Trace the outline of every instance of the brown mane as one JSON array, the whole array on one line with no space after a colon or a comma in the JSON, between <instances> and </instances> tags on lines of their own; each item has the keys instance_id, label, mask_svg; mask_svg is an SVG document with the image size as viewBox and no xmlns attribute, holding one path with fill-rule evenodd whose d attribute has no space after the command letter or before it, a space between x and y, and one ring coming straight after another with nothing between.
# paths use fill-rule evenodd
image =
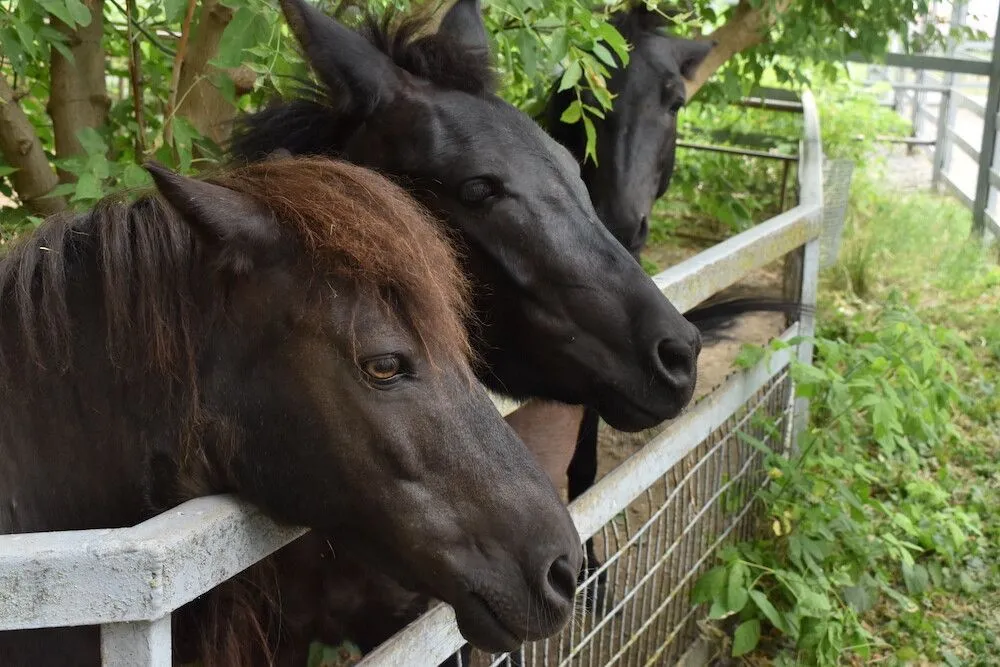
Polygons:
<instances>
[{"instance_id":1,"label":"brown mane","mask_svg":"<svg viewBox=\"0 0 1000 667\"><path fill-rule=\"evenodd\" d=\"M467 281L457 262L443 225L433 223L430 214L397 185L365 168L324 158L288 158L244 165L207 180L253 197L274 213L283 224L290 226L309 252L329 271L389 294L429 351L469 359L471 354L463 319L469 315Z\"/></svg>"},{"instance_id":2,"label":"brown mane","mask_svg":"<svg viewBox=\"0 0 1000 667\"><path fill-rule=\"evenodd\" d=\"M109 357L120 369L153 369L190 383L197 337L194 305L182 295L191 292L192 271L201 253L189 226L155 193L128 204L119 197L108 198L86 215L55 215L12 247L0 264L0 302L14 300L21 360L33 362L37 367L65 371L72 362L69 343L73 326L67 302L67 275L88 251L96 253L103 286L102 302L106 313ZM251 164L217 174L208 180L257 199L300 239L304 248L323 268L387 295L431 352L469 358L469 345L463 319L468 313L468 287L442 226L430 221L428 213L399 187L371 171L339 161L316 158L291 158ZM4 381L11 380L11 351L0 345Z\"/></svg>"}]
</instances>

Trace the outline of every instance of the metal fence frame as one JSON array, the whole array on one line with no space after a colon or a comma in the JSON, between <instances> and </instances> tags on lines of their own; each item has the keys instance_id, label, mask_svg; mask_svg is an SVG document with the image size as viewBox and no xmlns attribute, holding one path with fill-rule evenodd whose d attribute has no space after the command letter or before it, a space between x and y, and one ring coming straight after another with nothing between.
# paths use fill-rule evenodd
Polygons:
<instances>
[{"instance_id":1,"label":"metal fence frame","mask_svg":"<svg viewBox=\"0 0 1000 667\"><path fill-rule=\"evenodd\" d=\"M102 664L109 667L168 667L171 663L170 613L304 534L304 528L276 524L254 506L230 495L194 499L131 528L0 535L0 631L67 626L101 625ZM800 99L805 124L798 163L800 204L653 277L655 284L683 313L753 271L791 253L801 258L801 301L807 306L815 306L823 199L821 147L818 116L812 94L806 91ZM721 387L673 422L670 427L573 503L569 510L583 540L590 536L657 477L669 469L737 409L780 368L783 356L793 354L806 363L812 362L812 344L807 340L748 370L735 374ZM366 658L363 665L410 665L414 649L425 660L445 659L463 644L450 606L438 605ZM785 335L813 335L813 311L809 309ZM807 424L808 402L800 398L795 401L793 431L798 432ZM517 405L497 399L498 408L506 415Z\"/></svg>"},{"instance_id":2,"label":"metal fence frame","mask_svg":"<svg viewBox=\"0 0 1000 667\"><path fill-rule=\"evenodd\" d=\"M850 60L869 64L869 82L888 82L894 90L891 106L901 113L906 112L913 128L909 148L922 147L933 162L932 187L942 186L973 212L973 233L981 238L987 230L996 239L1000 239L1000 214L993 211L1000 185L1000 146L998 142L998 121L1000 110L1000 14L999 12L993 41L960 44L951 40L942 55L889 53L881 66L869 63L863 57L851 56ZM975 188L970 193L957 182L948 171L956 148L977 163ZM956 131L956 113L959 108L971 111L983 121L983 135L979 146L973 146ZM986 77L987 99L983 104L964 93L963 88L983 86L959 80L958 74ZM968 14L966 2L954 0L950 24L953 29L966 24ZM925 136L927 127L932 129L930 136Z\"/></svg>"}]
</instances>

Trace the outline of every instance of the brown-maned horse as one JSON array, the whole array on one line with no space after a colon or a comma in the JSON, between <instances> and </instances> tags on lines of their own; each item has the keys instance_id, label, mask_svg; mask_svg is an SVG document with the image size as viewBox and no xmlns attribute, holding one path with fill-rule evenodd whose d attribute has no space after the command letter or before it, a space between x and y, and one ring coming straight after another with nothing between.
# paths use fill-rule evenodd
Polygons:
<instances>
[{"instance_id":1,"label":"brown-maned horse","mask_svg":"<svg viewBox=\"0 0 1000 667\"><path fill-rule=\"evenodd\" d=\"M235 169L201 182L149 164L158 191L132 202L104 201L87 214L53 217L11 250L0 265L0 534L130 526L194 496L230 491L254 502L278 521L318 528L336 550L359 557L385 575L452 604L465 637L484 648L503 649L558 631L568 618L582 556L578 536L555 490L470 373L466 333L467 289L451 248L439 227L398 186L363 168L330 161L278 159ZM178 628L197 633L178 647L197 651L204 665L247 665L259 660L254 631L268 644L279 630L269 617L259 616L262 576L219 586L176 617ZM97 627L0 632L0 657L4 666L100 664ZM249 577L269 572L267 564L250 569Z\"/></svg>"}]
</instances>

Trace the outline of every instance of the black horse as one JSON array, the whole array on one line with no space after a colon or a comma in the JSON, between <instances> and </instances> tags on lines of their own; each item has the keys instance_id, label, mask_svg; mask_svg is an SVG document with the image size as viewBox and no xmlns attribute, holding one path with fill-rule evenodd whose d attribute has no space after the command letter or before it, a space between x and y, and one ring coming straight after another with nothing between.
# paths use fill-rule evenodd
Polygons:
<instances>
[{"instance_id":1,"label":"black horse","mask_svg":"<svg viewBox=\"0 0 1000 667\"><path fill-rule=\"evenodd\" d=\"M280 148L296 154L332 155L381 171L405 186L456 233L474 288L473 344L482 361L478 374L489 389L517 398L538 397L593 406L609 424L627 431L642 430L677 415L693 395L700 340L698 330L679 314L598 219L573 157L534 122L493 93L492 71L479 11L473 7L478 40L465 39L468 10L464 2L449 11L436 34L416 37L427 25L412 16L398 24L370 19L364 35L349 29L302 0L281 0L285 15L322 85L299 99L279 103L240 120L231 148L234 159L257 160Z\"/></svg>"},{"instance_id":2,"label":"black horse","mask_svg":"<svg viewBox=\"0 0 1000 667\"><path fill-rule=\"evenodd\" d=\"M437 223L396 185L366 169L322 159L284 160L251 165L201 182L149 165L159 193L128 202L104 201L88 214L52 217L10 251L0 264L0 534L131 526L192 497L225 492L240 494L280 521L316 528L335 546L375 570L452 604L462 632L473 644L503 651L558 631L570 616L582 554L577 533L555 490L472 375L465 321L468 288L451 246ZM267 598L268 576L249 582L229 581L174 617L179 627L194 631L178 647L195 645L205 665L271 664L251 639L255 628L266 644L280 628L257 602ZM101 664L97 627L0 632L0 662L11 667ZM240 585L257 597L244 605Z\"/></svg>"}]
</instances>

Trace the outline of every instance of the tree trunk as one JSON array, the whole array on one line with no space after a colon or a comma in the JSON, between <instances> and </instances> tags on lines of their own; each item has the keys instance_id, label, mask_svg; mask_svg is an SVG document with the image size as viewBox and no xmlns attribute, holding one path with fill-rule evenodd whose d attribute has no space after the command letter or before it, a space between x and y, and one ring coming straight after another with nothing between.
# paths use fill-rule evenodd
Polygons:
<instances>
[{"instance_id":1,"label":"tree trunk","mask_svg":"<svg viewBox=\"0 0 1000 667\"><path fill-rule=\"evenodd\" d=\"M53 26L68 37L68 46L74 60L69 60L55 49L51 49L51 88L48 111L53 123L56 155L59 159L82 153L83 149L77 136L80 129L101 127L106 123L110 101L108 97L105 80L105 54L102 43L103 29L103 0L84 0L92 15L89 25L73 29L55 18L51 19ZM60 171L60 179L66 182L76 179L74 175Z\"/></svg>"},{"instance_id":2,"label":"tree trunk","mask_svg":"<svg viewBox=\"0 0 1000 667\"><path fill-rule=\"evenodd\" d=\"M231 129L231 122L235 117L237 110L223 95L209 78L225 75L230 76L236 85L237 96L252 89L257 76L251 70L243 67L223 73L208 62L216 55L223 32L233 17L233 10L223 5L217 0L204 0L182 65L176 99L177 114L187 120L202 134L221 145L228 139Z\"/></svg>"},{"instance_id":3,"label":"tree trunk","mask_svg":"<svg viewBox=\"0 0 1000 667\"><path fill-rule=\"evenodd\" d=\"M693 79L685 82L688 99L691 99L710 77L717 71L734 55L759 44L763 41L769 28L773 26L778 16L792 4L792 0L777 0L772 10L765 5L754 9L747 0L741 0L730 18L726 23L705 38L717 41L696 72Z\"/></svg>"},{"instance_id":4,"label":"tree trunk","mask_svg":"<svg viewBox=\"0 0 1000 667\"><path fill-rule=\"evenodd\" d=\"M57 175L51 168L40 141L30 121L20 107L11 88L4 78L0 76L0 153L8 165L17 169L10 177L15 190L23 204L34 214L49 215L67 208L63 197L45 197L59 182Z\"/></svg>"}]
</instances>

